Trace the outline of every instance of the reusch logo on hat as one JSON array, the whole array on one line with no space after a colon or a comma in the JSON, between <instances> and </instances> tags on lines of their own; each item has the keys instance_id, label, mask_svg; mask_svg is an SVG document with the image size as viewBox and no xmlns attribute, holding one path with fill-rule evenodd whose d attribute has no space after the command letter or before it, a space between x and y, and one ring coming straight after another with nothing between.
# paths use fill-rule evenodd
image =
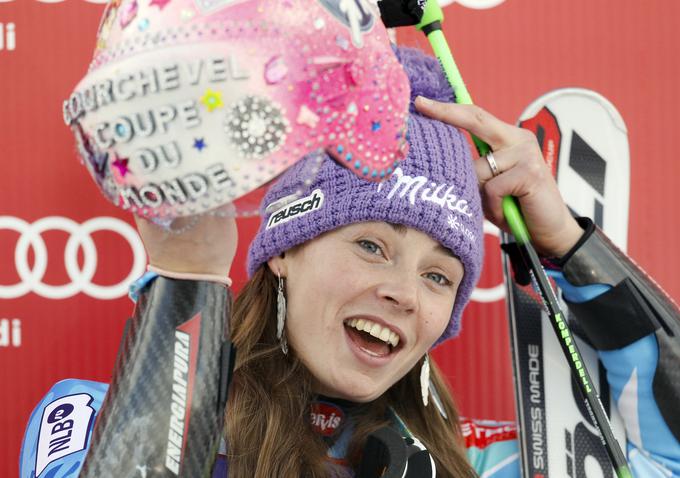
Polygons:
<instances>
[{"instance_id":1,"label":"reusch logo on hat","mask_svg":"<svg viewBox=\"0 0 680 478\"><path fill-rule=\"evenodd\" d=\"M266 227L267 230L295 218L319 209L323 206L324 200L324 194L320 189L316 189L308 196L297 200L275 211L270 217Z\"/></svg>"}]
</instances>

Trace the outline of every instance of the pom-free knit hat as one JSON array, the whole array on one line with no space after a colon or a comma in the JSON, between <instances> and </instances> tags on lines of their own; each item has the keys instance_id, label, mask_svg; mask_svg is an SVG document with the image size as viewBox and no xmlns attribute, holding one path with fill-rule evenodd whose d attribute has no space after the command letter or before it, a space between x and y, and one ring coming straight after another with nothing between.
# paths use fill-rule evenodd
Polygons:
<instances>
[{"instance_id":1,"label":"pom-free knit hat","mask_svg":"<svg viewBox=\"0 0 680 478\"><path fill-rule=\"evenodd\" d=\"M449 324L437 343L457 335L460 329L460 318L479 277L483 256L483 212L469 146L464 136L458 129L416 113L412 103L408 126L410 149L407 159L393 169L393 177L379 185L362 179L328 158L322 160L316 177L306 185L296 172L305 162L319 160L311 157L302 161L282 175L264 197L261 208L263 222L249 250L247 268L250 276L267 261L293 247L315 238L323 233L349 224L370 221L383 221L407 226L422 231L452 251L464 265L464 276L458 290ZM401 48L396 52L410 79L413 99L418 95L445 101L453 100L449 87L436 61L416 50Z\"/></svg>"}]
</instances>

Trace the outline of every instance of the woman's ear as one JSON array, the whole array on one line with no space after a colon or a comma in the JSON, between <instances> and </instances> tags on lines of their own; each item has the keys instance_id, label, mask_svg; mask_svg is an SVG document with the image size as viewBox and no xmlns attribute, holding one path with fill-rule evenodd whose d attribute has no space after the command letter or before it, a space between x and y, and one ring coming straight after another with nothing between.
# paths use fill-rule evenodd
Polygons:
<instances>
[{"instance_id":1,"label":"woman's ear","mask_svg":"<svg viewBox=\"0 0 680 478\"><path fill-rule=\"evenodd\" d=\"M281 255L273 257L267 261L267 264L273 274L278 277L278 276L285 277L287 276L287 270L285 257L285 253L282 253Z\"/></svg>"}]
</instances>

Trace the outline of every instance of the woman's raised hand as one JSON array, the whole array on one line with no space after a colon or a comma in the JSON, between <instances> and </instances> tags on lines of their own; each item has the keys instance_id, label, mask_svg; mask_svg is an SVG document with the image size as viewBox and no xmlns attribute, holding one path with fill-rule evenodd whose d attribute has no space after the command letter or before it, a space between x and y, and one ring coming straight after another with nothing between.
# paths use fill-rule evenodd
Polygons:
<instances>
[{"instance_id":1,"label":"woman's raised hand","mask_svg":"<svg viewBox=\"0 0 680 478\"><path fill-rule=\"evenodd\" d=\"M485 215L489 220L508 233L510 231L503 215L502 198L508 194L518 198L523 216L532 238L532 243L540 253L547 256L560 257L570 250L584 232L571 215L562 198L550 171L544 161L537 140L531 132L504 122L477 106L446 103L418 97L415 104L418 111L427 116L466 130L483 140L491 146L498 170L494 173L485 157L475 160L475 169L478 177Z\"/></svg>"},{"instance_id":2,"label":"woman's raised hand","mask_svg":"<svg viewBox=\"0 0 680 478\"><path fill-rule=\"evenodd\" d=\"M145 219L135 216L137 227L147 251L150 265L163 270L179 273L208 274L227 277L236 251L238 234L235 218L230 216L203 214L203 215L177 219L172 225L172 229L179 232L170 232Z\"/></svg>"}]
</instances>

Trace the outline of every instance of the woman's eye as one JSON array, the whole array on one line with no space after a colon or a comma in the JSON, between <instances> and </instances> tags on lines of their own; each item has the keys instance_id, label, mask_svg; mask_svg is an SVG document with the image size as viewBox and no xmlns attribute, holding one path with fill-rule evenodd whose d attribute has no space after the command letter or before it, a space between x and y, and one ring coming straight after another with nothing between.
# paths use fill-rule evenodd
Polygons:
<instances>
[{"instance_id":1,"label":"woman's eye","mask_svg":"<svg viewBox=\"0 0 680 478\"><path fill-rule=\"evenodd\" d=\"M359 240L358 243L360 247L371 254L384 255L382 249L375 243L369 240Z\"/></svg>"},{"instance_id":2,"label":"woman's eye","mask_svg":"<svg viewBox=\"0 0 680 478\"><path fill-rule=\"evenodd\" d=\"M431 272L424 275L431 280L440 285L445 286L451 285L452 283L448 278L443 275L438 273Z\"/></svg>"}]
</instances>

